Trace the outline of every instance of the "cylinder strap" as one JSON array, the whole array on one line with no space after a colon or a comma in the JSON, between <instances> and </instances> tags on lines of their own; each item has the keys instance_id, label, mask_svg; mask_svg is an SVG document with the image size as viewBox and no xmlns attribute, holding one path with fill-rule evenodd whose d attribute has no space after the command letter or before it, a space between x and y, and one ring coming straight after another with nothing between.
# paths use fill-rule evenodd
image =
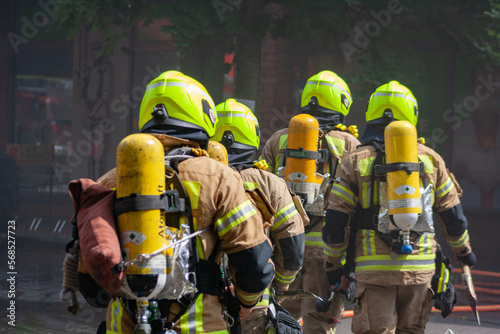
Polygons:
<instances>
[{"instance_id":1,"label":"cylinder strap","mask_svg":"<svg viewBox=\"0 0 500 334\"><path fill-rule=\"evenodd\" d=\"M179 192L175 189L163 192L161 195L143 195L131 194L131 196L125 197L117 198L115 202L115 211L117 216L124 213L132 211L150 210L159 209L168 213L177 212L185 212L185 200L179 197Z\"/></svg>"},{"instance_id":2,"label":"cylinder strap","mask_svg":"<svg viewBox=\"0 0 500 334\"><path fill-rule=\"evenodd\" d=\"M285 157L303 159L320 159L322 154L316 151L305 150L302 148L297 149L293 149L285 148L284 153Z\"/></svg>"},{"instance_id":3,"label":"cylinder strap","mask_svg":"<svg viewBox=\"0 0 500 334\"><path fill-rule=\"evenodd\" d=\"M376 176L380 176L385 175L390 172L399 171L406 171L409 175L413 172L419 172L419 173L423 172L424 167L422 163L399 162L398 162L397 163L393 163L381 165L378 165L374 166L375 177Z\"/></svg>"}]
</instances>

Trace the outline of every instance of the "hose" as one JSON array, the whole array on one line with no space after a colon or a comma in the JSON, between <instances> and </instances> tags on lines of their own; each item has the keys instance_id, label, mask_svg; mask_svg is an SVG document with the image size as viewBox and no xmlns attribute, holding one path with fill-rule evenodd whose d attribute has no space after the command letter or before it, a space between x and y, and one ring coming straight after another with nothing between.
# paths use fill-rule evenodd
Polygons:
<instances>
[{"instance_id":1,"label":"hose","mask_svg":"<svg viewBox=\"0 0 500 334\"><path fill-rule=\"evenodd\" d=\"M472 270L471 268L471 273L476 275L492 277L500 278L500 273L494 272L485 271L479 270ZM452 272L457 273L462 273L462 270L458 268L454 268L453 267Z\"/></svg>"},{"instance_id":2,"label":"hose","mask_svg":"<svg viewBox=\"0 0 500 334\"><path fill-rule=\"evenodd\" d=\"M75 242L72 248L67 252L63 262L63 278L62 289L59 295L60 300L64 302L69 302L68 311L72 314L76 315L81 312L81 308L78 301L77 296L77 291L79 290L78 271L78 242Z\"/></svg>"},{"instance_id":3,"label":"hose","mask_svg":"<svg viewBox=\"0 0 500 334\"><path fill-rule=\"evenodd\" d=\"M485 305L477 306L477 311L485 312L489 312L500 311L500 304L496 304L498 305ZM453 308L453 312L470 312L471 310L472 309L468 306L456 306ZM353 316L353 310L346 310L344 314L344 318L349 318ZM432 311L434 313L441 313L441 310L435 309L433 306Z\"/></svg>"},{"instance_id":4,"label":"hose","mask_svg":"<svg viewBox=\"0 0 500 334\"><path fill-rule=\"evenodd\" d=\"M474 289L477 295L478 292L489 294L491 294L500 295L500 290L484 288L482 287L475 287ZM460 290L466 290L466 288L462 286L455 286L455 289Z\"/></svg>"}]
</instances>

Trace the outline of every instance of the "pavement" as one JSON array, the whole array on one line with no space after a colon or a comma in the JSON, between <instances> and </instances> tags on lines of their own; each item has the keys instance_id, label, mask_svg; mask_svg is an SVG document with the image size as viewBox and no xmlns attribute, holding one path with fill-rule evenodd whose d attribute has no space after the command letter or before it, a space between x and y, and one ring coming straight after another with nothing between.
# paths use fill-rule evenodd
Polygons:
<instances>
[{"instance_id":1,"label":"pavement","mask_svg":"<svg viewBox=\"0 0 500 334\"><path fill-rule=\"evenodd\" d=\"M431 314L430 318L425 331L426 334L495 334L500 333L500 313L496 312L487 312L492 314L487 315L486 312L480 313L481 319L481 326L478 326L474 316L471 317L462 313L452 313L451 315L444 319L438 314ZM337 325L336 334L348 334L352 333L350 329L352 322L352 318L340 319L340 324Z\"/></svg>"}]
</instances>

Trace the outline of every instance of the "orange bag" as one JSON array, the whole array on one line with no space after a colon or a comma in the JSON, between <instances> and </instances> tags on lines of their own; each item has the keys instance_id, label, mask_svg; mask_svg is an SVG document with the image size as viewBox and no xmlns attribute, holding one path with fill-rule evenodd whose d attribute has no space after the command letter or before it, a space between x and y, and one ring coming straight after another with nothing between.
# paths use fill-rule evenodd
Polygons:
<instances>
[{"instance_id":1,"label":"orange bag","mask_svg":"<svg viewBox=\"0 0 500 334\"><path fill-rule=\"evenodd\" d=\"M102 287L114 296L119 296L121 292L123 273L119 268L122 264L121 251L113 212L114 200L114 191L101 185L90 179L80 179L71 181L68 187L75 208L80 249L83 262L95 281Z\"/></svg>"}]
</instances>

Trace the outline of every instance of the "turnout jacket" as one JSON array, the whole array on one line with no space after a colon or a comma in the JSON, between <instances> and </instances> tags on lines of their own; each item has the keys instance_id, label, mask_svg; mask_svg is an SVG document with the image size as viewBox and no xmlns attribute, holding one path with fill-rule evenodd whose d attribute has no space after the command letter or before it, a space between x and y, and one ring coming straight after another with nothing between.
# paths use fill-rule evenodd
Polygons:
<instances>
[{"instance_id":1,"label":"turnout jacket","mask_svg":"<svg viewBox=\"0 0 500 334\"><path fill-rule=\"evenodd\" d=\"M263 230L263 219L261 213L255 208L251 199L246 192L241 178L238 172L206 156L188 158L178 164L178 174L188 194L192 210L194 231L210 228L195 238L199 258L207 260L215 249L217 253L216 262L220 264L222 251L228 255L230 272L237 296L243 307L251 307L257 303L274 277L274 266L270 258L272 251L270 242ZM223 309L218 296L200 293L193 304L183 315L174 327L179 332L193 331L207 333L226 333L227 325L222 317ZM171 148L190 145L200 155L208 155L204 151L196 147L196 143L164 135L152 134L162 142L166 151ZM112 300L108 307L108 327L123 322L115 316L121 314L119 308L123 309L123 303ZM116 172L114 168L97 181L113 189L116 185Z\"/></svg>"},{"instance_id":2,"label":"turnout jacket","mask_svg":"<svg viewBox=\"0 0 500 334\"><path fill-rule=\"evenodd\" d=\"M337 130L331 130L325 135L321 141L323 148L329 147L332 168L336 168L335 167L345 154L354 150L360 143L358 139L348 132ZM265 160L271 168L268 170L274 173L281 176L279 168L284 166L284 151L287 146L288 136L288 127L277 131L272 135L266 143L262 151L260 158ZM312 226L305 236L305 242L307 257L313 257L319 259L324 259L323 251L322 228L322 222L315 222L321 217L310 217L310 222ZM323 167L323 173L330 172L328 164L326 162Z\"/></svg>"},{"instance_id":3,"label":"turnout jacket","mask_svg":"<svg viewBox=\"0 0 500 334\"><path fill-rule=\"evenodd\" d=\"M345 157L339 166L329 199L325 226L323 230L323 237L325 244L324 251L327 257L327 272L342 268L341 260L346 254L348 243L350 222L357 209L365 209L371 207L371 175L373 171L373 165L377 152L373 144L360 147ZM406 255L395 255L373 229L361 229L357 230L355 240L355 266L356 280L359 282L385 286L423 284L430 281L435 269L436 238L434 234L425 232L418 239L413 233L411 241L415 243L412 254ZM433 150L419 143L417 148L419 161L424 164L424 177L432 186L431 200L433 211L437 213L445 239L455 254L462 256L471 252L466 218L463 214L459 198L462 192L452 173L449 172L442 157ZM376 178L374 182L377 193L380 183ZM373 201L379 201L376 195Z\"/></svg>"},{"instance_id":4,"label":"turnout jacket","mask_svg":"<svg viewBox=\"0 0 500 334\"><path fill-rule=\"evenodd\" d=\"M283 291L288 289L289 286L302 266L304 254L304 227L305 223L302 217L304 213L300 200L294 201L292 196L286 184L282 179L271 173L255 168L242 169L240 173L246 189L260 188L275 212L274 217L273 225L266 228L266 233L270 238L274 246L273 254L272 258L275 266L275 284L278 289Z\"/></svg>"}]
</instances>

